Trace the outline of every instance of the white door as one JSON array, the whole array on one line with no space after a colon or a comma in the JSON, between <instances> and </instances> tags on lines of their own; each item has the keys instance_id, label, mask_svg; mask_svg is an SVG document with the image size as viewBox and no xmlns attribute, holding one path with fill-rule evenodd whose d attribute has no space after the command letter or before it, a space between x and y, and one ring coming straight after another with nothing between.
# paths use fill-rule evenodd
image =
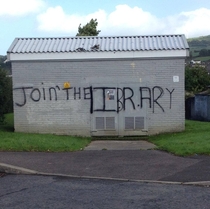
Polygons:
<instances>
[{"instance_id":1,"label":"white door","mask_svg":"<svg viewBox=\"0 0 210 209\"><path fill-rule=\"evenodd\" d=\"M147 111L146 96L141 96L144 94L148 94L146 87L140 88L139 83L135 83L129 84L123 83L125 84L93 84L93 111L91 115L91 130L92 136L126 136L147 135Z\"/></svg>"}]
</instances>

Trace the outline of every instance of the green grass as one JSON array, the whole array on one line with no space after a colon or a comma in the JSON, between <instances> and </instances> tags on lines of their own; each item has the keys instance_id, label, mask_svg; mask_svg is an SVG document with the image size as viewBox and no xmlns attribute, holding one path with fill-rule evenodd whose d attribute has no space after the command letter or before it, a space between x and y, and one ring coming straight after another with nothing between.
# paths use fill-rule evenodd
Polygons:
<instances>
[{"instance_id":1,"label":"green grass","mask_svg":"<svg viewBox=\"0 0 210 209\"><path fill-rule=\"evenodd\" d=\"M205 56L207 57L198 57L193 60L205 61L209 61L210 60L210 56Z\"/></svg>"},{"instance_id":2,"label":"green grass","mask_svg":"<svg viewBox=\"0 0 210 209\"><path fill-rule=\"evenodd\" d=\"M13 132L13 114L6 114L6 124L0 126L0 151L30 151L53 152L64 152L81 150L91 142L91 138L87 138L68 136L63 136L48 134L39 134L19 133ZM148 137L148 141L154 143L158 147L157 149L165 151L181 156L187 156L196 154L201 155L210 155L210 122L203 122L186 120L186 128L184 132L176 133L170 133L157 135Z\"/></svg>"},{"instance_id":3,"label":"green grass","mask_svg":"<svg viewBox=\"0 0 210 209\"><path fill-rule=\"evenodd\" d=\"M68 136L64 136L48 134L39 134L21 133L13 132L14 128L13 121L13 114L6 114L6 118L5 122L6 122L4 125L0 125L0 151L29 151L52 152L64 152L81 150L90 143L91 139L92 138L87 138Z\"/></svg>"},{"instance_id":4,"label":"green grass","mask_svg":"<svg viewBox=\"0 0 210 209\"><path fill-rule=\"evenodd\" d=\"M197 154L200 155L210 155L210 122L206 122L194 121L186 120L186 129L184 132L176 133L172 133L162 134L154 136L149 136L149 141L155 144L158 148L160 150L166 151L180 156L188 156Z\"/></svg>"}]
</instances>

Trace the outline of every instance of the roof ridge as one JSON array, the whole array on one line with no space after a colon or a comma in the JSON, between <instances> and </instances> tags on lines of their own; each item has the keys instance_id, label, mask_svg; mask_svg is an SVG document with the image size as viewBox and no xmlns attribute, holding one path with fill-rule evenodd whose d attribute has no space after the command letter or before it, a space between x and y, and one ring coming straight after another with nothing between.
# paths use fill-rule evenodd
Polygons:
<instances>
[{"instance_id":1,"label":"roof ridge","mask_svg":"<svg viewBox=\"0 0 210 209\"><path fill-rule=\"evenodd\" d=\"M88 38L111 38L128 37L156 37L160 36L158 37L176 36L184 36L184 34L157 34L155 35L121 35L105 36L59 36L43 37L16 37L16 39L70 39L85 38L83 39Z\"/></svg>"}]
</instances>

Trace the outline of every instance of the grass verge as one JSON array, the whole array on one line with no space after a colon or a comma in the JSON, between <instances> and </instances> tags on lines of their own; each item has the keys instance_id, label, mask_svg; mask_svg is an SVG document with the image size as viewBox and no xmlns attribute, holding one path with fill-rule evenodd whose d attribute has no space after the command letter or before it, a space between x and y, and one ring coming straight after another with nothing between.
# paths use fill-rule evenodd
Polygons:
<instances>
[{"instance_id":1,"label":"grass verge","mask_svg":"<svg viewBox=\"0 0 210 209\"><path fill-rule=\"evenodd\" d=\"M6 122L4 125L0 125L0 151L30 151L53 152L64 152L82 150L91 142L91 138L87 138L68 136L63 136L48 134L41 134L19 133L13 132L14 127L13 122L13 114L6 114ZM199 155L210 155L210 122L203 122L186 120L186 128L184 132L176 133L170 133L157 135L148 137L148 141L149 141L155 144L159 148L157 149L165 151L181 156L186 156L198 154Z\"/></svg>"},{"instance_id":2,"label":"grass verge","mask_svg":"<svg viewBox=\"0 0 210 209\"><path fill-rule=\"evenodd\" d=\"M4 115L6 116L5 124L1 125L0 126L0 151L29 151L52 152L64 152L81 150L89 144L91 140L91 138L87 138L68 136L64 136L48 134L41 134L21 133L17 133L13 131L14 129L13 114L12 113Z\"/></svg>"},{"instance_id":3,"label":"grass verge","mask_svg":"<svg viewBox=\"0 0 210 209\"><path fill-rule=\"evenodd\" d=\"M154 136L150 136L148 140L153 143L157 146L159 150L167 151L176 155L183 156L188 156L197 154L200 155L210 155L210 124L209 122L205 122L186 120L186 125L185 123L186 128L184 132L176 133L172 133L162 134Z\"/></svg>"}]
</instances>

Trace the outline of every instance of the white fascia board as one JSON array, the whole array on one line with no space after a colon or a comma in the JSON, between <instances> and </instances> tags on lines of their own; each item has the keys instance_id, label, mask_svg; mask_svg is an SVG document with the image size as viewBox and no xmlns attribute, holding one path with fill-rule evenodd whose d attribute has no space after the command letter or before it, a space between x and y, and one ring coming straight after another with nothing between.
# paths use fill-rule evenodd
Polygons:
<instances>
[{"instance_id":1,"label":"white fascia board","mask_svg":"<svg viewBox=\"0 0 210 209\"><path fill-rule=\"evenodd\" d=\"M121 52L115 51L117 52L73 52L53 53L12 53L8 54L8 60L11 61L21 61L32 60L30 61L37 60L71 60L92 59L116 59L137 58L164 58L181 57L185 57L189 56L189 51L187 50L162 50L160 51L139 51Z\"/></svg>"}]
</instances>

